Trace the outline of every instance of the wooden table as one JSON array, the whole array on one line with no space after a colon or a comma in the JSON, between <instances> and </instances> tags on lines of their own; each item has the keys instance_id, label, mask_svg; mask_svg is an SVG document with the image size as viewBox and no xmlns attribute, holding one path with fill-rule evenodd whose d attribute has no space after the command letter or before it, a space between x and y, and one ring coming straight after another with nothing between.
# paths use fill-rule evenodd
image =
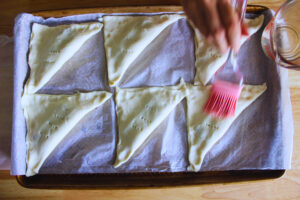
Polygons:
<instances>
[{"instance_id":1,"label":"wooden table","mask_svg":"<svg viewBox=\"0 0 300 200\"><path fill-rule=\"evenodd\" d=\"M226 184L216 184L196 186L153 189L132 189L110 190L38 190L26 189L19 186L14 177L9 176L9 171L0 171L0 200L5 199L73 199L139 199L170 199L174 200L179 199L274 199L300 199L300 100L300 71L290 71L289 76L295 128L294 144L292 164L292 169L287 171L283 177L273 180L256 181ZM18 13L25 12L34 12L44 10L51 10L71 8L86 8L107 6L120 5L132 5L179 4L180 0L112 0L108 1L102 0L87 0L83 1L69 0L60 1L58 0L0 0L0 34L5 34L11 36L14 22L14 18ZM1 107L0 112L0 132L11 133L12 93L13 70L10 68L1 67L0 70L0 103ZM282 4L283 0L267 0L263 1L257 0L248 0L248 4L257 4L266 6L275 10Z\"/></svg>"}]
</instances>

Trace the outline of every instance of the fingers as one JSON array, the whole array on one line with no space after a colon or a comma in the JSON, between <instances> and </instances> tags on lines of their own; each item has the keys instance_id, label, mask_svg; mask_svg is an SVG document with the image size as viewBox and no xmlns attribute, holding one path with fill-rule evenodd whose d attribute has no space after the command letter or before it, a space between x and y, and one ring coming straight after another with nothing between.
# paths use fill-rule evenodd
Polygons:
<instances>
[{"instance_id":1,"label":"fingers","mask_svg":"<svg viewBox=\"0 0 300 200\"><path fill-rule=\"evenodd\" d=\"M229 47L233 47L234 51L238 51L240 47L240 43L241 35L243 34L247 35L247 28L243 23L241 26L239 18L237 14L232 7L232 0L182 0L182 3L187 16L194 24L210 43L218 47L221 52L223 53L227 51Z\"/></svg>"},{"instance_id":2,"label":"fingers","mask_svg":"<svg viewBox=\"0 0 300 200\"><path fill-rule=\"evenodd\" d=\"M205 37L208 37L209 33L209 32L206 25L205 18L203 11L203 7L198 7L199 5L198 0L183 0L182 3L183 3L183 7L187 16L199 30Z\"/></svg>"},{"instance_id":3,"label":"fingers","mask_svg":"<svg viewBox=\"0 0 300 200\"><path fill-rule=\"evenodd\" d=\"M225 53L229 47L226 38L226 33L224 28L220 20L219 12L217 8L217 1L219 0L199 0L198 6L198 10L202 8L203 14L204 12L204 17L206 26L209 33L207 37L209 42L211 42L219 48L222 53Z\"/></svg>"}]
</instances>

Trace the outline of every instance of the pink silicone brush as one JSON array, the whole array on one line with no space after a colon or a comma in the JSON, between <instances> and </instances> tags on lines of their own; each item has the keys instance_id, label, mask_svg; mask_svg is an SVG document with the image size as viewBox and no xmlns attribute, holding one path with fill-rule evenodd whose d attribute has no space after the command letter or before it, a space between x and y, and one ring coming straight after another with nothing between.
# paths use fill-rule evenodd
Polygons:
<instances>
[{"instance_id":1,"label":"pink silicone brush","mask_svg":"<svg viewBox=\"0 0 300 200\"><path fill-rule=\"evenodd\" d=\"M204 111L211 114L215 117L219 118L223 118L230 117L234 115L238 99L243 86L243 76L241 72L240 72L236 63L236 55L230 48L230 52L228 58L232 65L227 65L220 71L216 73L213 79L212 90L211 94L204 108ZM236 0L232 3L237 12L239 13L241 22L243 18L246 10L247 0Z\"/></svg>"}]
</instances>

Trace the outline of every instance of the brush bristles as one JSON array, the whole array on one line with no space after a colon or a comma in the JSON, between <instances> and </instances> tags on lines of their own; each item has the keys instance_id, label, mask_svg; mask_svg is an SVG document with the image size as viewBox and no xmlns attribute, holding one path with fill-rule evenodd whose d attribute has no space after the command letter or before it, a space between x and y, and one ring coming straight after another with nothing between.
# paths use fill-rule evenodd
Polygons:
<instances>
[{"instance_id":1,"label":"brush bristles","mask_svg":"<svg viewBox=\"0 0 300 200\"><path fill-rule=\"evenodd\" d=\"M212 86L212 92L204 108L204 111L213 115L218 118L223 118L230 117L234 115L237 103L242 87L228 82L222 81L216 81Z\"/></svg>"}]
</instances>

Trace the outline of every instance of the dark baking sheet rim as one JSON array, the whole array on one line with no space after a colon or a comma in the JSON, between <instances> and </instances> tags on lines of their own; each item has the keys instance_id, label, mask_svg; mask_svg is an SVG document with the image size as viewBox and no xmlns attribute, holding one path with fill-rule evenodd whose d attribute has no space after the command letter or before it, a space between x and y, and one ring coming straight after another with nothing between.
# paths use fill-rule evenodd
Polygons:
<instances>
[{"instance_id":1,"label":"dark baking sheet rim","mask_svg":"<svg viewBox=\"0 0 300 200\"><path fill-rule=\"evenodd\" d=\"M285 173L285 169L279 170L241 170L219 171L195 172L161 172L129 173L107 173L85 174L47 174L37 175L30 177L23 175L16 176L17 183L26 188L55 189L92 189L101 188L106 189L131 188L160 187L181 186L198 185L218 183L227 183L258 180L279 178ZM48 11L44 11L33 13L34 15L41 16L45 18L52 17L62 17L68 15L74 14L93 13L102 12L102 9L109 10L118 8L115 7L108 7L104 8L78 9ZM265 11L267 8L263 6L255 5L247 5L247 12L252 13L259 14ZM170 5L173 6L172 12L173 11L177 10L177 5ZM150 6L162 9L167 6ZM121 7L123 12L127 10L126 7Z\"/></svg>"},{"instance_id":2,"label":"dark baking sheet rim","mask_svg":"<svg viewBox=\"0 0 300 200\"><path fill-rule=\"evenodd\" d=\"M21 176L17 176L16 179L21 186L28 188L51 189L97 189L101 188L106 189L131 188L142 188L149 187L153 188L157 187L186 186L219 183L228 183L245 181L249 181L269 179L280 178L285 172L285 170L234 170L232 171L220 171L198 172L159 172L151 173L153 172L139 173L118 173L112 174L108 173L90 174L73 174L51 175L36 175L31 177Z\"/></svg>"}]
</instances>

